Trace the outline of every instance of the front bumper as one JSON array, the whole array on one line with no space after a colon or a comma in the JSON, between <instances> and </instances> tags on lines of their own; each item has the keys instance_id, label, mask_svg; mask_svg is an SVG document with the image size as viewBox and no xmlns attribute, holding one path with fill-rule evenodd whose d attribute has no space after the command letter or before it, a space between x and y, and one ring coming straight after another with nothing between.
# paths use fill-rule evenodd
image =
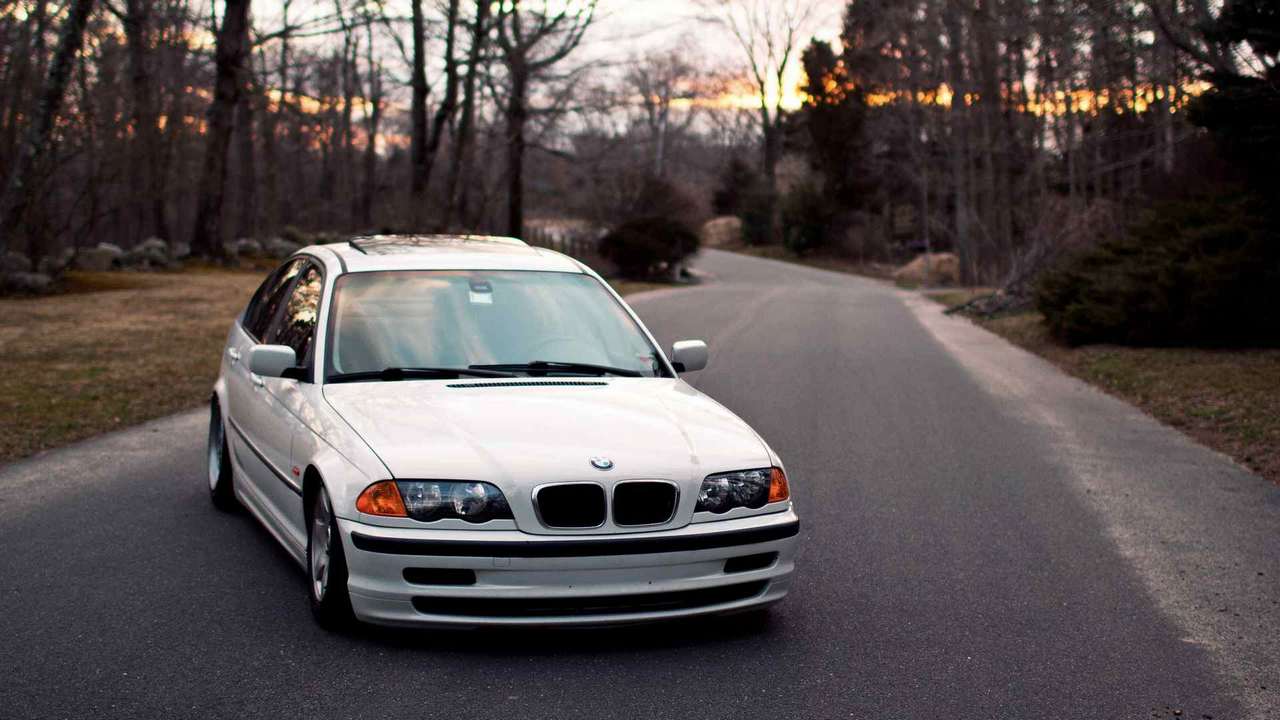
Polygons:
<instances>
[{"instance_id":1,"label":"front bumper","mask_svg":"<svg viewBox=\"0 0 1280 720\"><path fill-rule=\"evenodd\" d=\"M359 619L375 624L472 626L621 624L741 610L776 603L786 595L794 568L799 520L792 509L782 513L689 525L673 531L619 535L534 536L516 531L427 530L379 527L343 519L338 521L347 561L352 608Z\"/></svg>"}]
</instances>

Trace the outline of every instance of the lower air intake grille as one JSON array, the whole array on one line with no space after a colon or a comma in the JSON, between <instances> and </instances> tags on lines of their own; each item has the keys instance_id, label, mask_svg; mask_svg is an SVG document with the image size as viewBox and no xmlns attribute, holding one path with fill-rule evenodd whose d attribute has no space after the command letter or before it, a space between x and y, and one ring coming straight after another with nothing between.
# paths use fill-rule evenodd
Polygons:
<instances>
[{"instance_id":1,"label":"lower air intake grille","mask_svg":"<svg viewBox=\"0 0 1280 720\"><path fill-rule=\"evenodd\" d=\"M602 487L593 483L568 483L541 487L534 492L534 504L541 522L549 528L577 529L598 527L604 523L606 511L605 491Z\"/></svg>"},{"instance_id":2,"label":"lower air intake grille","mask_svg":"<svg viewBox=\"0 0 1280 720\"><path fill-rule=\"evenodd\" d=\"M478 617L533 617L578 616L641 613L690 609L730 603L758 596L765 590L767 580L705 589L629 595L565 598L495 598L473 597L415 597L412 602L415 609L421 613Z\"/></svg>"},{"instance_id":3,"label":"lower air intake grille","mask_svg":"<svg viewBox=\"0 0 1280 720\"><path fill-rule=\"evenodd\" d=\"M677 499L677 489L673 483L652 481L622 482L615 486L613 493L613 519L618 526L637 526L662 524L670 521L675 511Z\"/></svg>"}]
</instances>

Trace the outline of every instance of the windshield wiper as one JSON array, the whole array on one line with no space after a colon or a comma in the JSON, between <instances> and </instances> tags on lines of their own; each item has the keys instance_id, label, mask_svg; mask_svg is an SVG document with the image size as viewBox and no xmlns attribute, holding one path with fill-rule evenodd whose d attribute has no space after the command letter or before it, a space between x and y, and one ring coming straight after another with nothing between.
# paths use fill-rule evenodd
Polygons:
<instances>
[{"instance_id":1,"label":"windshield wiper","mask_svg":"<svg viewBox=\"0 0 1280 720\"><path fill-rule=\"evenodd\" d=\"M601 375L614 375L626 377L642 377L642 373L631 369L584 363L535 360L524 364L497 364L469 365L471 370L502 371L522 371L531 375L551 372L562 373Z\"/></svg>"},{"instance_id":2,"label":"windshield wiper","mask_svg":"<svg viewBox=\"0 0 1280 720\"><path fill-rule=\"evenodd\" d=\"M440 367L392 367L377 371L367 371L335 374L326 378L327 383L375 381L397 381L415 379L454 379L462 377L508 378L515 377L514 373L500 371L496 369Z\"/></svg>"}]
</instances>

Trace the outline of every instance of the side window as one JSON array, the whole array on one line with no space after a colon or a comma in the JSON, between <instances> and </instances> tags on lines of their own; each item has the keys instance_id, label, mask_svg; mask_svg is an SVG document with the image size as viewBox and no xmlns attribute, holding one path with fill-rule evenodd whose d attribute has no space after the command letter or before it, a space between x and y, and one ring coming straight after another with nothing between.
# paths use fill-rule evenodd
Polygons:
<instances>
[{"instance_id":1,"label":"side window","mask_svg":"<svg viewBox=\"0 0 1280 720\"><path fill-rule=\"evenodd\" d=\"M323 284L323 277L320 271L315 265L308 263L302 272L297 283L287 299L283 315L272 325L267 335L266 343L288 345L295 350L299 364L307 364L309 352L313 342Z\"/></svg>"},{"instance_id":2,"label":"side window","mask_svg":"<svg viewBox=\"0 0 1280 720\"><path fill-rule=\"evenodd\" d=\"M266 281L255 296L245 314L244 321L245 330L260 342L264 342L269 324L283 301L286 293L292 280L301 270L306 261L297 258L279 269Z\"/></svg>"}]
</instances>

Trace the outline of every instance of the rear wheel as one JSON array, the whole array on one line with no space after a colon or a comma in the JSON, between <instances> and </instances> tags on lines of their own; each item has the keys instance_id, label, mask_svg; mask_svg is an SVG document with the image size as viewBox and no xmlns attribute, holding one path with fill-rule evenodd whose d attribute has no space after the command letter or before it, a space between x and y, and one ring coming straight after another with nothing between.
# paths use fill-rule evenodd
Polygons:
<instances>
[{"instance_id":1,"label":"rear wheel","mask_svg":"<svg viewBox=\"0 0 1280 720\"><path fill-rule=\"evenodd\" d=\"M348 572L339 531L326 490L322 486L314 495L309 513L307 554L308 584L311 610L317 622L328 630L340 629L350 625L354 618L347 586Z\"/></svg>"},{"instance_id":2,"label":"rear wheel","mask_svg":"<svg viewBox=\"0 0 1280 720\"><path fill-rule=\"evenodd\" d=\"M212 501L216 508L225 511L233 511L239 506L235 496L233 475L223 421L218 402L215 398L211 403L207 457L207 469L209 488Z\"/></svg>"}]
</instances>

